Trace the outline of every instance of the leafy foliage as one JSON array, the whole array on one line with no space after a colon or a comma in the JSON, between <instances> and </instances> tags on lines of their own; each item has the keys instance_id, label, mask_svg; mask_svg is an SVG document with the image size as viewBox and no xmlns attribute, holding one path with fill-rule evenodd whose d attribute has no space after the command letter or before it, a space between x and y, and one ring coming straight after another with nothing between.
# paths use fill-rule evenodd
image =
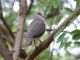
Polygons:
<instances>
[{"instance_id":1,"label":"leafy foliage","mask_svg":"<svg viewBox=\"0 0 80 60\"><path fill-rule=\"evenodd\" d=\"M80 8L80 0L76 0L77 3L76 8Z\"/></svg>"},{"instance_id":2,"label":"leafy foliage","mask_svg":"<svg viewBox=\"0 0 80 60\"><path fill-rule=\"evenodd\" d=\"M77 29L71 32L72 36L72 39L76 40L80 40L80 30Z\"/></svg>"},{"instance_id":3,"label":"leafy foliage","mask_svg":"<svg viewBox=\"0 0 80 60\"><path fill-rule=\"evenodd\" d=\"M27 29L28 23L31 21L29 20L33 20L34 16L37 11L41 11L45 16L46 18L45 23L46 21L46 24L51 26L54 25L58 25L58 24L61 20L63 17L65 21L64 15L65 16L67 13L70 17L71 14L75 12L73 9L66 7L64 5L65 3L63 2L68 0L35 0L31 10L29 14L26 18L25 31ZM67 32L69 31L65 32L59 31L62 33L60 34L56 34L56 37L54 38L57 38L57 43L60 43L60 47L58 48L63 48L64 47L66 49L71 46L73 39L75 42L74 41L75 46L80 46L80 41L79 43L80 37L80 30L78 29L76 29L71 32ZM18 10L16 13L13 9L14 8L10 8L6 6L8 5L9 7L9 4L8 4L10 0L3 0L5 1L2 0L3 4L2 2L3 10L3 14L6 20L6 21L10 27L12 31L17 30L17 26L19 21L18 12L19 14ZM36 59L37 60L44 60L48 59L49 55L49 49L47 49L47 50L40 54ZM75 0L76 2L76 9L80 8L80 0ZM67 39L70 37L65 37L67 33L71 34L72 38L72 40L70 41ZM32 45L32 47L28 49L32 51L34 47ZM47 37L47 34L45 34L45 37ZM24 42L25 42L24 36L23 38ZM78 17L77 16L75 17L74 18L74 19ZM43 40L46 38L42 38ZM71 23L72 25L73 20ZM24 35L26 35L25 33ZM14 3L15 5L15 2ZM14 34L15 36L15 33Z\"/></svg>"}]
</instances>

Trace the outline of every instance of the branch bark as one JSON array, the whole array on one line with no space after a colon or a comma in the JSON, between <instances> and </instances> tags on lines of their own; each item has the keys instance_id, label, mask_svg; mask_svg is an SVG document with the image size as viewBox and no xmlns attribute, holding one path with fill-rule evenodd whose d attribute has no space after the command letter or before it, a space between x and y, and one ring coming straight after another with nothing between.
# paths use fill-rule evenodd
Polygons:
<instances>
[{"instance_id":1,"label":"branch bark","mask_svg":"<svg viewBox=\"0 0 80 60\"><path fill-rule=\"evenodd\" d=\"M48 39L45 40L37 47L35 49L32 53L27 56L25 60L34 60L36 56L38 56L41 52L47 48L54 39L54 37L57 33L58 31L58 35L63 29L64 31L64 27L65 29L69 24L70 22L74 20L75 16L77 19L77 17L80 13L80 9L76 9L74 13L69 17L65 20L64 20L63 24L62 22L60 26L58 26L58 28L54 30L50 36L49 35ZM43 47L43 45L44 45L44 46Z\"/></svg>"},{"instance_id":2,"label":"branch bark","mask_svg":"<svg viewBox=\"0 0 80 60\"><path fill-rule=\"evenodd\" d=\"M3 32L7 35L9 39L9 43L13 46L15 40L13 39L15 38L14 35L9 26L6 22L6 19L4 19L2 11L2 7L1 0L0 1L0 18L3 23L3 25L1 27ZM20 55L23 59L24 58L27 56L26 52L22 49L21 48Z\"/></svg>"},{"instance_id":3,"label":"branch bark","mask_svg":"<svg viewBox=\"0 0 80 60\"><path fill-rule=\"evenodd\" d=\"M24 28L24 24L26 19L26 15L28 10L27 5L27 1L25 0L20 0L19 3L19 21L20 19L19 24L17 35L15 39L14 50L13 56L13 60L18 60L20 52L22 41L23 32Z\"/></svg>"},{"instance_id":4,"label":"branch bark","mask_svg":"<svg viewBox=\"0 0 80 60\"><path fill-rule=\"evenodd\" d=\"M13 60L12 55L7 46L7 43L3 34L2 35L2 31L0 31L0 52L4 58L4 60Z\"/></svg>"}]
</instances>

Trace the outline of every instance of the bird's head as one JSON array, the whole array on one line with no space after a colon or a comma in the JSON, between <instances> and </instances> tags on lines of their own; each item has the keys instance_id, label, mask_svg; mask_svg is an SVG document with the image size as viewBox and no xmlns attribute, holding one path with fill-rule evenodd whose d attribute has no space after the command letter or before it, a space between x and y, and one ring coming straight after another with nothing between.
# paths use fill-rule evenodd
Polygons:
<instances>
[{"instance_id":1,"label":"bird's head","mask_svg":"<svg viewBox=\"0 0 80 60\"><path fill-rule=\"evenodd\" d=\"M41 12L37 12L35 16L41 18L45 18L45 17Z\"/></svg>"}]
</instances>

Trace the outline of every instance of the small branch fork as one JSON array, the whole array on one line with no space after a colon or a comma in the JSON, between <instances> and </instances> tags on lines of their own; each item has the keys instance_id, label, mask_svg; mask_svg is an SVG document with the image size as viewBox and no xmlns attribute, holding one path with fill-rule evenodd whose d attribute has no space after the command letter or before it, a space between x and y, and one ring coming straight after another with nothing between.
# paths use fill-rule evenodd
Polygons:
<instances>
[{"instance_id":1,"label":"small branch fork","mask_svg":"<svg viewBox=\"0 0 80 60\"><path fill-rule=\"evenodd\" d=\"M6 19L3 17L2 8L1 0L0 1L0 18L3 23L3 25L0 25L1 28L3 32L7 35L9 39L8 38L9 41L8 42L13 46L15 39L14 35L9 26L6 22ZM21 48L20 54L21 58L25 58L27 56L26 52L22 49ZM4 45L3 44L3 46L4 46ZM11 60L12 60L12 59L11 58Z\"/></svg>"}]
</instances>

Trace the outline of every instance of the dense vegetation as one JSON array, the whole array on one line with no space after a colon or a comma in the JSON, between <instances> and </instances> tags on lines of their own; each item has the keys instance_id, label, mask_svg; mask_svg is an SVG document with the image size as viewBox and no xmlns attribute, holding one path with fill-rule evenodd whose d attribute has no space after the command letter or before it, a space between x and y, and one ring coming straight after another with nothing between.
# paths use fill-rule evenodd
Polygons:
<instances>
[{"instance_id":1,"label":"dense vegetation","mask_svg":"<svg viewBox=\"0 0 80 60\"><path fill-rule=\"evenodd\" d=\"M80 0L0 0L0 60L20 60L34 60L32 59L39 60L68 60L79 59L80 57L80 55L74 56L76 55L71 54L68 50L69 49L75 48L75 47L79 48L80 46L80 22L79 18L80 12ZM31 21L34 19L35 15L36 12L40 12L45 16L46 28L47 26L45 33L41 38L40 36L41 44L38 40L36 43L37 47L36 48L33 42L30 47L26 48L25 46L26 36L27 29ZM61 56L60 50L63 49L65 51L64 56ZM56 43L59 47L55 49L52 45ZM51 45L50 45L52 41L54 43ZM55 54L54 50L55 52L56 50L56 56ZM55 46L57 47L56 44ZM52 48L54 49L51 49Z\"/></svg>"}]
</instances>

